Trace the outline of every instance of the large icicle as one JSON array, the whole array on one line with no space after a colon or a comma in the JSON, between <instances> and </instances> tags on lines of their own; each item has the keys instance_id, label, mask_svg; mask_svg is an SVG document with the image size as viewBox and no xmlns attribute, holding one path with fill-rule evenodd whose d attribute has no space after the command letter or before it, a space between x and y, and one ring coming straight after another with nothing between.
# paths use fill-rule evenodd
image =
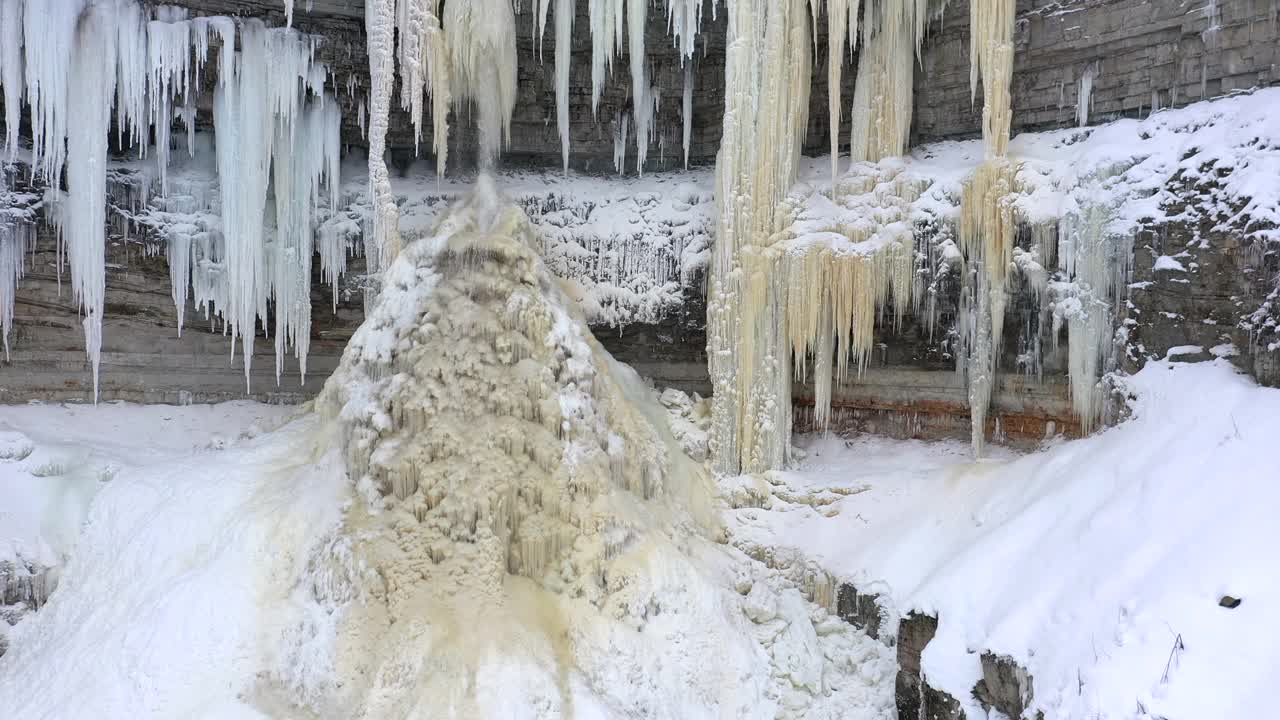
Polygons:
<instances>
[{"instance_id":1,"label":"large icicle","mask_svg":"<svg viewBox=\"0 0 1280 720\"><path fill-rule=\"evenodd\" d=\"M728 38L724 131L716 169L717 197L721 209L712 261L708 308L708 351L713 387L713 422L714 464L717 471L731 474L780 466L789 455L791 418L790 353L785 344L786 320L783 305L785 290L776 279L768 247L788 219L777 210L794 179L807 120L811 47L806 0L730 0L728 4Z\"/></svg>"},{"instance_id":2,"label":"large icicle","mask_svg":"<svg viewBox=\"0 0 1280 720\"><path fill-rule=\"evenodd\" d=\"M827 0L828 34L828 97L831 172L833 186L836 181L839 164L840 124L842 113L842 100L841 93L842 73L845 56L846 39L850 45L856 44L857 34L857 19L859 11L859 0Z\"/></svg>"},{"instance_id":3,"label":"large icicle","mask_svg":"<svg viewBox=\"0 0 1280 720\"><path fill-rule=\"evenodd\" d=\"M23 20L23 0L0 0L0 82L3 86L3 98L5 109L5 148L7 156L12 160L17 150L22 98L24 89Z\"/></svg>"},{"instance_id":4,"label":"large icicle","mask_svg":"<svg viewBox=\"0 0 1280 720\"><path fill-rule=\"evenodd\" d=\"M976 277L963 292L968 302L967 332L961 334L968 351L958 354L968 376L972 445L975 455L981 455L985 441L986 419L1001 352L1008 269L1011 263L1017 227L1011 196L1015 188L1018 166L1007 158L1011 119L1011 86L1013 55L1014 0L975 0L971 4L971 93L975 94L979 78L983 88L983 130L985 158L965 184L962 197L959 235L962 251L977 264Z\"/></svg>"},{"instance_id":5,"label":"large icicle","mask_svg":"<svg viewBox=\"0 0 1280 720\"><path fill-rule=\"evenodd\" d=\"M31 112L32 146L32 165L56 188L59 184L67 155L68 87L77 31L77 21L85 5L84 0L62 0L51 3L41 11L32 12L29 6L23 16L23 34L25 38L39 38L39 42L25 42L25 59L26 93Z\"/></svg>"},{"instance_id":6,"label":"large icicle","mask_svg":"<svg viewBox=\"0 0 1280 720\"><path fill-rule=\"evenodd\" d=\"M572 25L575 11L574 0L556 0L555 16L556 22L555 76L556 80L557 121L561 140L564 173L568 172L570 145L569 128L569 77L572 43Z\"/></svg>"},{"instance_id":7,"label":"large icicle","mask_svg":"<svg viewBox=\"0 0 1280 720\"><path fill-rule=\"evenodd\" d=\"M399 0L396 10L396 21L400 39L398 55L402 106L409 110L411 122L415 130L415 150L421 139L425 108L424 97L430 99L433 125L432 144L437 163L437 175L443 175L447 164L448 150L448 114L451 101L449 75L449 59L439 15L439 0Z\"/></svg>"},{"instance_id":8,"label":"large icicle","mask_svg":"<svg viewBox=\"0 0 1280 720\"><path fill-rule=\"evenodd\" d=\"M185 12L157 12L158 16L166 19L152 20L147 26L149 72L148 77L147 96L149 100L149 118L156 132L156 153L162 194L168 194L167 176L171 146L171 131L173 120L173 104L175 95L181 93L184 105L189 96L191 46L190 25L185 18Z\"/></svg>"},{"instance_id":9,"label":"large icicle","mask_svg":"<svg viewBox=\"0 0 1280 720\"><path fill-rule=\"evenodd\" d=\"M152 75L149 67L150 49L146 17L140 5L123 1L116 9L117 53L118 76L116 106L116 117L118 141L121 146L137 144L140 157L145 152L149 139L147 93L147 84Z\"/></svg>"},{"instance_id":10,"label":"large icicle","mask_svg":"<svg viewBox=\"0 0 1280 720\"><path fill-rule=\"evenodd\" d=\"M105 278L106 166L111 109L116 77L116 36L109 9L95 4L86 9L78 24L70 73L67 111L76 121L75 131L70 134L67 145L67 179L68 193L66 240L73 293L84 312L83 321L87 352L92 368L94 398L96 403L98 393Z\"/></svg>"},{"instance_id":11,"label":"large icicle","mask_svg":"<svg viewBox=\"0 0 1280 720\"><path fill-rule=\"evenodd\" d=\"M589 10L590 32L592 39L592 105L593 115L597 115L606 76L610 70L614 59L620 50L622 40L625 0L589 0Z\"/></svg>"},{"instance_id":12,"label":"large icicle","mask_svg":"<svg viewBox=\"0 0 1280 720\"><path fill-rule=\"evenodd\" d=\"M643 173L651 138L655 99L649 84L645 43L645 34L649 4L649 0L627 0L627 14L628 50L631 75L631 91L633 103L632 117L634 124L634 134L637 150L637 173Z\"/></svg>"},{"instance_id":13,"label":"large icicle","mask_svg":"<svg viewBox=\"0 0 1280 720\"><path fill-rule=\"evenodd\" d=\"M454 2L444 5L444 30L449 50L455 99L474 101L477 111L480 139L479 164L483 169L493 166L502 147L510 138L510 123L516 96L517 61L514 14L509 0L474 0L464 3Z\"/></svg>"},{"instance_id":14,"label":"large icicle","mask_svg":"<svg viewBox=\"0 0 1280 720\"><path fill-rule=\"evenodd\" d=\"M910 131L914 75L913 52L917 42L913 24L902 17L895 4L888 4L889 11L881 13L878 24L871 20L873 3L869 3L863 8L867 16L863 23L864 42L860 55L851 113L851 158L854 162L863 161L876 162L884 158L902 155L906 149Z\"/></svg>"},{"instance_id":15,"label":"large icicle","mask_svg":"<svg viewBox=\"0 0 1280 720\"><path fill-rule=\"evenodd\" d=\"M370 273L376 272L391 262L399 252L401 243L398 225L398 210L391 186L389 172L384 159L392 89L394 82L395 13L394 0L365 0L365 15L371 81L368 138L369 142L368 161L370 199L374 207L372 242L366 242L366 259Z\"/></svg>"}]
</instances>

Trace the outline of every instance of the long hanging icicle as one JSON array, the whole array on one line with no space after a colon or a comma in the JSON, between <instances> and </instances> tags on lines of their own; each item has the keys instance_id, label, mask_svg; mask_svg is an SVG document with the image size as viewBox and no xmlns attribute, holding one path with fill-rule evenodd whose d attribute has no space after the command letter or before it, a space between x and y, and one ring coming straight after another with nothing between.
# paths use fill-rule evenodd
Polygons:
<instances>
[{"instance_id":1,"label":"long hanging icicle","mask_svg":"<svg viewBox=\"0 0 1280 720\"><path fill-rule=\"evenodd\" d=\"M970 312L964 339L968 350L961 353L967 373L971 423L971 442L975 455L981 455L985 443L986 421L1002 345L1003 324L1006 301L1006 283L1017 227L1010 196L1015 189L1017 166L1007 157L1011 120L1010 84L1012 79L1014 0L975 0L971 4L971 94L975 95L979 78L983 88L982 125L986 157L965 184L962 196L959 234L962 251L978 264L976 285L962 291Z\"/></svg>"},{"instance_id":2,"label":"long hanging icicle","mask_svg":"<svg viewBox=\"0 0 1280 720\"><path fill-rule=\"evenodd\" d=\"M645 43L645 35L649 5L649 0L627 0L627 16L628 48L631 77L631 89L633 104L632 114L637 152L637 172L643 174L652 132L655 98L649 84Z\"/></svg>"},{"instance_id":3,"label":"long hanging icicle","mask_svg":"<svg viewBox=\"0 0 1280 720\"><path fill-rule=\"evenodd\" d=\"M589 10L590 32L592 39L592 115L598 117L599 101L603 90L605 79L620 48L622 42L624 11L623 4L624 0L589 0Z\"/></svg>"},{"instance_id":4,"label":"long hanging icicle","mask_svg":"<svg viewBox=\"0 0 1280 720\"><path fill-rule=\"evenodd\" d=\"M473 0L466 3L445 3L443 26L449 51L455 100L473 100L477 109L480 138L480 166L487 169L493 166L502 146L510 141L510 123L516 95L517 59L515 40L515 20L510 0Z\"/></svg>"},{"instance_id":5,"label":"long hanging icicle","mask_svg":"<svg viewBox=\"0 0 1280 720\"><path fill-rule=\"evenodd\" d=\"M432 146L437 162L437 174L443 176L447 165L449 124L448 114L451 101L448 56L439 15L439 0L399 0L396 10L396 19L399 36L399 66L402 106L410 111L410 119L415 131L415 152L421 139L425 108L424 97L431 100L432 127Z\"/></svg>"},{"instance_id":6,"label":"long hanging icicle","mask_svg":"<svg viewBox=\"0 0 1280 720\"><path fill-rule=\"evenodd\" d=\"M401 242L398 225L398 209L392 192L389 173L384 159L392 89L394 82L394 59L395 15L394 0L366 0L365 9L371 84L368 133L369 147L368 154L369 194L374 207L372 241L366 241L366 256L371 274L387 266L399 254Z\"/></svg>"},{"instance_id":7,"label":"long hanging icicle","mask_svg":"<svg viewBox=\"0 0 1280 720\"><path fill-rule=\"evenodd\" d=\"M556 20L555 76L556 82L557 120L562 147L563 171L568 174L570 145L569 128L569 76L572 42L572 25L575 11L574 0L556 0L555 16Z\"/></svg>"},{"instance_id":8,"label":"long hanging icicle","mask_svg":"<svg viewBox=\"0 0 1280 720\"><path fill-rule=\"evenodd\" d=\"M11 159L16 155L20 125L21 103L24 90L23 21L23 0L0 0L0 81L3 85L3 98L5 110L5 148L7 156Z\"/></svg>"},{"instance_id":9,"label":"long hanging icicle","mask_svg":"<svg viewBox=\"0 0 1280 720\"><path fill-rule=\"evenodd\" d=\"M26 93L31 111L32 145L32 164L52 187L59 187L66 156L68 84L76 38L77 20L85 5L84 0L63 0L37 12L24 12L23 17L23 38L39 38L39 42L24 42L25 54Z\"/></svg>"},{"instance_id":10,"label":"long hanging icicle","mask_svg":"<svg viewBox=\"0 0 1280 720\"><path fill-rule=\"evenodd\" d=\"M828 104L832 184L836 182L839 164L840 123L842 114L841 84L846 40L851 48L856 45L859 7L859 0L827 0L828 34Z\"/></svg>"},{"instance_id":11,"label":"long hanging icicle","mask_svg":"<svg viewBox=\"0 0 1280 720\"><path fill-rule=\"evenodd\" d=\"M110 118L116 78L116 36L107 7L92 5L79 18L69 79L67 112L76 119L77 126L68 138L67 149L68 208L66 235L73 293L84 312L83 321L87 352L92 368L94 401L98 398L105 283L106 166Z\"/></svg>"},{"instance_id":12,"label":"long hanging icicle","mask_svg":"<svg viewBox=\"0 0 1280 720\"><path fill-rule=\"evenodd\" d=\"M708 304L708 353L713 384L712 425L715 470L726 474L780 467L789 455L791 418L790 353L785 345L786 317L783 306L785 290L776 278L768 247L787 219L778 208L795 177L807 118L811 48L806 0L729 0L724 131L716 168L717 199L721 211L713 253Z\"/></svg>"}]
</instances>

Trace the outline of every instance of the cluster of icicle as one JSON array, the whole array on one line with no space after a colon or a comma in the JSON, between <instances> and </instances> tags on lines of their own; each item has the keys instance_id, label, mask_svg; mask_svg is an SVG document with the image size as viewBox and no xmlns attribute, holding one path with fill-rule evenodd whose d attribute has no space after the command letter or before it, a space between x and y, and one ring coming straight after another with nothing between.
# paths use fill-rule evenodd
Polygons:
<instances>
[{"instance_id":1,"label":"cluster of icicle","mask_svg":"<svg viewBox=\"0 0 1280 720\"><path fill-rule=\"evenodd\" d=\"M293 347L304 367L310 328L310 284L314 210L326 184L336 205L340 120L337 105L323 98L327 69L314 59L314 41L291 30L268 29L255 19L238 23L227 17L187 18L185 10L159 6L152 18L138 0L51 0L47 2L0 0L0 79L4 85L7 154L15 157L20 108L29 105L32 133L31 165L49 187L70 269L72 290L83 312L86 343L97 397L105 279L105 243L108 139L114 113L120 147L135 146L142 156L154 130L161 196L167 192L171 126L176 116L186 123L191 153L196 100L212 46L219 47L213 116L218 141L216 163L221 185L221 232L180 233L170 238L170 262L180 323L192 274L214 278L195 285L197 303L221 318L233 341L241 339L247 384L257 320L267 321L269 301L274 303L278 374L288 345ZM11 313L11 303L0 297L0 313ZM57 191L65 173L66 197Z\"/></svg>"},{"instance_id":2,"label":"cluster of icicle","mask_svg":"<svg viewBox=\"0 0 1280 720\"><path fill-rule=\"evenodd\" d=\"M795 204L781 198L795 177L796 156L804 128L809 58L802 38L807 20L804 3L729 2L730 29L724 138L717 169L717 193L721 210L708 299L709 354L714 385L713 444L716 470L727 473L775 468L786 461L792 379L805 380L812 366L818 426L829 422L833 381L842 381L852 365L865 370L877 323L899 327L908 307L918 313L922 288L916 287L913 206L927 180L907 177L896 164L879 162L905 153L910 122L911 80L926 18L926 6L913 0L863 3L858 77L851 112L851 170L839 180L839 138L832 132L832 188L820 202L837 206L798 222ZM977 0L970 5L972 90L982 85L984 160L963 185L958 226L961 287L957 370L966 374L975 455L983 451L989 406L1001 352L1009 276L1020 269L1041 303L1042 326L1051 312L1054 343L1063 324L1068 325L1070 383L1074 408L1086 433L1100 417L1103 405L1097 377L1115 361L1111 337L1131 261L1131 240L1107 232L1115 208L1098 189L1103 177L1067 190L1072 199L1060 219L1032 225L1032 250L1017 249L1019 165L1009 157L1014 10L1012 0ZM830 125L839 128L841 54L857 35L858 2L828 0ZM1056 260L1059 279L1051 281L1048 269Z\"/></svg>"},{"instance_id":3,"label":"cluster of icicle","mask_svg":"<svg viewBox=\"0 0 1280 720\"><path fill-rule=\"evenodd\" d=\"M877 232L849 232L845 250L827 250L817 244L785 244L790 218L782 202L795 179L806 126L811 66L812 23L820 22L823 3L798 0L729 0L724 132L717 164L717 193L721 210L708 299L709 358L713 383L713 433L716 470L726 473L760 470L783 465L789 452L792 370L803 376L807 367L806 354L813 353L820 391L830 397L831 358L837 339L840 363L852 357L864 363L871 340L869 323L886 300L903 307L910 300L911 236L908 228L892 242L863 244ZM843 106L839 91L844 53L855 46L860 30L863 43L851 111L851 159L872 162L905 152L910 125L913 69L927 18L927 3L914 0L859 3L855 0L828 0L825 9L829 35L829 75L833 186L838 172L839 132ZM898 195L909 198L913 189L905 184Z\"/></svg>"},{"instance_id":4,"label":"cluster of icicle","mask_svg":"<svg viewBox=\"0 0 1280 720\"><path fill-rule=\"evenodd\" d=\"M34 248L39 195L32 193L15 191L12 187L14 179L7 167L0 167L0 244L0 343L4 347L5 360L9 361L9 336L13 320L17 284L21 280L25 270L25 254Z\"/></svg>"},{"instance_id":5,"label":"cluster of icicle","mask_svg":"<svg viewBox=\"0 0 1280 720\"><path fill-rule=\"evenodd\" d=\"M565 562L586 580L596 575L591 568L617 550L606 546L628 537L611 509L616 493L647 500L663 490L667 475L667 448L658 432L626 395L617 372L534 249L533 228L520 208L501 198L487 176L441 220L432 236L414 242L387 268L378 301L352 339L318 402L321 409L342 421L348 470L375 512L389 511L399 538L383 569L391 587L499 594L507 572L543 582L547 571Z\"/></svg>"},{"instance_id":6,"label":"cluster of icicle","mask_svg":"<svg viewBox=\"0 0 1280 720\"><path fill-rule=\"evenodd\" d=\"M971 416L971 442L975 455L981 454L985 440L987 415L1002 345L1007 283L1017 232L1017 219L1012 205L1018 167L1007 155L1010 134L1011 112L1010 89L1014 51L1012 36L1015 9L1013 0L976 0L971 3L971 93L975 95L980 78L983 89L982 129L985 151L983 160L963 187L959 233L960 247L968 259L977 264L976 281L966 282L961 295L962 331L958 367L967 372L968 398Z\"/></svg>"}]
</instances>

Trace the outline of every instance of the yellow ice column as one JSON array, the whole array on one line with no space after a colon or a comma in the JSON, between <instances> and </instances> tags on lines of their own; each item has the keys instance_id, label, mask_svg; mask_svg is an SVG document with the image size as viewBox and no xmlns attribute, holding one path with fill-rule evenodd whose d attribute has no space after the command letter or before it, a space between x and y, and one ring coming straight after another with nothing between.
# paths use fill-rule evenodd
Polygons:
<instances>
[{"instance_id":1,"label":"yellow ice column","mask_svg":"<svg viewBox=\"0 0 1280 720\"><path fill-rule=\"evenodd\" d=\"M719 217L708 301L708 353L713 385L713 448L715 469L726 474L779 467L788 455L790 435L790 354L785 344L786 326L781 290L774 276L772 255L764 251L789 219L779 215L778 208L794 180L807 121L811 65L808 0L729 0L724 130L716 171Z\"/></svg>"},{"instance_id":2,"label":"yellow ice column","mask_svg":"<svg viewBox=\"0 0 1280 720\"><path fill-rule=\"evenodd\" d=\"M976 288L966 288L966 296L973 292L965 362L967 372L972 425L972 445L976 456L981 454L985 440L986 419L1001 346L1008 270L1016 237L1017 223L1011 200L1016 181L1017 165L1007 158L1011 119L1011 101L1010 90L1014 50L1012 39L1015 6L1013 0L972 0L971 5L971 91L975 96L979 78L983 87L983 135L986 148L984 161L965 184L962 198L960 232L961 248L969 259L979 264L980 277Z\"/></svg>"}]
</instances>

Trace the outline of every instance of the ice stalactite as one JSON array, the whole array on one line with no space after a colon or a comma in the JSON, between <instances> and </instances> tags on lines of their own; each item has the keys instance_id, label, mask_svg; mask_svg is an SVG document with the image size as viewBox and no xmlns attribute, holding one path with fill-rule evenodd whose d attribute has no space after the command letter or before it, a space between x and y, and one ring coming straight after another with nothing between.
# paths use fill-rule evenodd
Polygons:
<instances>
[{"instance_id":1,"label":"ice stalactite","mask_svg":"<svg viewBox=\"0 0 1280 720\"><path fill-rule=\"evenodd\" d=\"M630 70L632 103L632 114L637 154L637 171L642 175L651 139L656 99L649 84L645 40L645 33L650 0L627 0L627 18L628 50Z\"/></svg>"},{"instance_id":2,"label":"ice stalactite","mask_svg":"<svg viewBox=\"0 0 1280 720\"><path fill-rule=\"evenodd\" d=\"M230 80L218 83L214 98L214 123L217 135L217 168L222 187L221 202L223 241L220 262L225 282L213 287L224 290L220 297L202 298L197 292L197 302L212 300L234 340L241 339L246 383L248 387L257 318L268 318L268 299L274 297L276 308L277 378L287 342L293 344L304 369L310 316L310 265L313 246L313 205L319 200L321 181L329 183L333 203L339 150L337 104L320 98L308 105L306 88L317 90L310 43L291 30L266 29L259 20L248 20L241 26L239 48ZM266 229L268 188L274 179L275 227L273 239ZM270 65L274 72L261 72Z\"/></svg>"},{"instance_id":3,"label":"ice stalactite","mask_svg":"<svg viewBox=\"0 0 1280 720\"><path fill-rule=\"evenodd\" d=\"M683 71L682 100L682 134L683 166L688 170L693 114L693 94L694 84L693 57L696 46L696 38L701 29L702 15L705 3L701 0L668 0L668 25L680 54Z\"/></svg>"},{"instance_id":4,"label":"ice stalactite","mask_svg":"<svg viewBox=\"0 0 1280 720\"><path fill-rule=\"evenodd\" d=\"M5 112L5 152L9 159L14 158L17 151L22 101L25 86L24 78L23 31L23 0L0 0L0 82L3 86L3 96Z\"/></svg>"},{"instance_id":5,"label":"ice stalactite","mask_svg":"<svg viewBox=\"0 0 1280 720\"><path fill-rule=\"evenodd\" d=\"M1077 103L1077 124L1081 127L1088 125L1091 107L1093 86L1097 70L1097 63L1090 63L1084 70L1080 79ZM1158 101L1153 100L1153 111Z\"/></svg>"},{"instance_id":6,"label":"ice stalactite","mask_svg":"<svg viewBox=\"0 0 1280 720\"><path fill-rule=\"evenodd\" d=\"M82 309L87 354L92 367L93 393L96 402L98 394L105 287L106 162L112 103L116 80L116 35L110 12L105 6L92 5L86 9L77 22L65 113L76 120L76 126L67 139L67 224L65 237L70 265L73 294Z\"/></svg>"},{"instance_id":7,"label":"ice stalactite","mask_svg":"<svg viewBox=\"0 0 1280 720\"><path fill-rule=\"evenodd\" d=\"M162 194L168 194L167 177L171 148L171 130L173 122L175 95L181 94L184 105L190 94L192 43L190 27L184 13L172 12L166 20L154 20L147 24L148 56L148 73L147 96L149 103L149 121L156 131L156 154Z\"/></svg>"},{"instance_id":8,"label":"ice stalactite","mask_svg":"<svg viewBox=\"0 0 1280 720\"><path fill-rule=\"evenodd\" d=\"M683 167L687 170L689 166L689 158L692 130L694 77L692 62L686 62L683 73L684 74L682 96L682 133Z\"/></svg>"},{"instance_id":9,"label":"ice stalactite","mask_svg":"<svg viewBox=\"0 0 1280 720\"><path fill-rule=\"evenodd\" d=\"M396 10L396 21L400 39L398 47L399 71L401 80L402 106L409 110L411 122L415 130L415 150L421 138L426 99L431 101L432 135L432 148L436 158L437 174L443 176L447 164L449 127L448 116L451 99L449 71L449 60L439 13L439 0L399 0Z\"/></svg>"},{"instance_id":10,"label":"ice stalactite","mask_svg":"<svg viewBox=\"0 0 1280 720\"><path fill-rule=\"evenodd\" d=\"M116 121L119 146L124 147L136 145L140 156L144 154L149 143L148 90L147 85L152 76L149 67L151 55L147 18L141 6L131 3L120 3L116 10L118 81L116 103Z\"/></svg>"},{"instance_id":11,"label":"ice stalactite","mask_svg":"<svg viewBox=\"0 0 1280 720\"><path fill-rule=\"evenodd\" d=\"M323 185L330 189L329 208L337 207L337 196L340 144L337 103L330 98L328 102L311 102L299 118L295 129L283 120L276 120L273 166L273 191L275 202L275 236L273 249L276 377L279 382L287 347L292 346L299 361L300 373L305 382L307 354L309 350L312 260L314 249L314 210Z\"/></svg>"},{"instance_id":12,"label":"ice stalactite","mask_svg":"<svg viewBox=\"0 0 1280 720\"><path fill-rule=\"evenodd\" d=\"M1129 232L1115 232L1110 227L1116 216L1116 199L1103 188L1109 172L1088 178L1073 193L1071 208L1058 222L1057 266L1068 280L1049 284L1053 302L1053 339L1056 347L1062 324L1066 322L1068 333L1068 370L1073 408L1080 420L1082 432L1088 434L1102 417L1105 399L1098 381L1102 373L1113 369L1117 344L1112 335L1125 302L1133 263L1133 235Z\"/></svg>"},{"instance_id":13,"label":"ice stalactite","mask_svg":"<svg viewBox=\"0 0 1280 720\"><path fill-rule=\"evenodd\" d=\"M842 114L841 85L846 46L852 47L856 46L859 8L860 4L859 0L827 0L828 38L828 105L832 184L836 182L839 163L840 125Z\"/></svg>"},{"instance_id":14,"label":"ice stalactite","mask_svg":"<svg viewBox=\"0 0 1280 720\"><path fill-rule=\"evenodd\" d=\"M575 11L574 0L556 0L555 15L556 42L555 63L557 121L562 147L563 170L567 175L569 162L570 142L569 99L569 77L572 43L572 27Z\"/></svg>"},{"instance_id":15,"label":"ice stalactite","mask_svg":"<svg viewBox=\"0 0 1280 720\"><path fill-rule=\"evenodd\" d=\"M985 158L963 186L959 232L961 249L976 267L962 293L962 346L957 365L967 373L971 424L971 441L975 455L981 455L985 441L987 415L1002 347L1007 278L1012 261L1018 221L1012 203L1019 166L1007 157L1011 119L1010 89L1014 51L1012 38L1015 8L1013 0L975 0L971 5L971 93L975 95L980 79L983 90L983 131Z\"/></svg>"},{"instance_id":16,"label":"ice stalactite","mask_svg":"<svg viewBox=\"0 0 1280 720\"><path fill-rule=\"evenodd\" d=\"M616 173L623 174L625 169L626 150L630 127L630 116L624 112L619 112L613 124L613 162Z\"/></svg>"},{"instance_id":17,"label":"ice stalactite","mask_svg":"<svg viewBox=\"0 0 1280 720\"><path fill-rule=\"evenodd\" d=\"M23 17L23 45L25 53L26 97L31 109L32 163L53 187L59 187L67 153L68 87L76 38L77 21L85 5L83 0L59 0L39 9L27 3ZM31 38L39 38L39 42L27 42Z\"/></svg>"},{"instance_id":18,"label":"ice stalactite","mask_svg":"<svg viewBox=\"0 0 1280 720\"><path fill-rule=\"evenodd\" d=\"M862 26L863 40L851 109L850 153L852 161L875 161L903 154L906 150L911 123L915 52L921 37L914 18L917 6L910 0L878 6L869 1L863 6L864 16Z\"/></svg>"},{"instance_id":19,"label":"ice stalactite","mask_svg":"<svg viewBox=\"0 0 1280 720\"><path fill-rule=\"evenodd\" d=\"M592 103L593 115L598 113L599 101L604 88L606 78L622 45L625 14L623 4L624 0L589 0L589 10L590 32L592 39Z\"/></svg>"},{"instance_id":20,"label":"ice stalactite","mask_svg":"<svg viewBox=\"0 0 1280 720\"><path fill-rule=\"evenodd\" d=\"M5 207L5 212L0 215L0 342L3 346L6 361L9 361L9 336L13 322L16 297L16 286L25 273L25 254L35 247L36 211L31 207L39 202L39 196L33 193L25 193L20 197L10 189L10 168L0 166L0 200Z\"/></svg>"},{"instance_id":21,"label":"ice stalactite","mask_svg":"<svg viewBox=\"0 0 1280 720\"><path fill-rule=\"evenodd\" d=\"M398 212L385 159L387 133L395 66L395 0L365 0L365 18L371 81L368 132L369 149L368 154L369 194L374 206L372 237L365 240L365 253L371 274L388 265L399 252L401 244L398 222Z\"/></svg>"},{"instance_id":22,"label":"ice stalactite","mask_svg":"<svg viewBox=\"0 0 1280 720\"><path fill-rule=\"evenodd\" d=\"M444 31L449 51L455 102L471 100L476 106L479 130L479 164L481 168L493 168L501 149L510 139L510 123L516 97L517 59L515 40L515 20L510 0L477 0L467 3L446 3L444 11Z\"/></svg>"},{"instance_id":23,"label":"ice stalactite","mask_svg":"<svg viewBox=\"0 0 1280 720\"><path fill-rule=\"evenodd\" d=\"M810 66L809 11L805 0L731 0L728 4L728 40L724 129L716 170L717 201L721 210L711 268L711 282L708 295L708 354L713 385L713 452L716 471L730 474L781 466L790 452L790 360L786 338L785 289L776 278L768 247L789 219L778 208L794 180L807 119Z\"/></svg>"}]
</instances>

